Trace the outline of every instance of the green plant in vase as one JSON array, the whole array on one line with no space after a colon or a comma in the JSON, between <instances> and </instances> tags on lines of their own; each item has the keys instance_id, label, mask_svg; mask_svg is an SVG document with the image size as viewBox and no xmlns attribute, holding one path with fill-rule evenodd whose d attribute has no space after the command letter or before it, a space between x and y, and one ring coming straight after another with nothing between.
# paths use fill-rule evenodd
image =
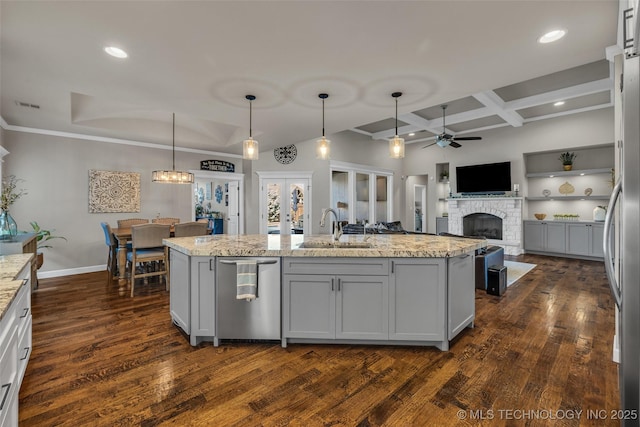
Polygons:
<instances>
[{"instance_id":1,"label":"green plant in vase","mask_svg":"<svg viewBox=\"0 0 640 427\"><path fill-rule=\"evenodd\" d=\"M572 152L564 152L559 156L559 160L562 162L564 170L567 171L573 170L572 169L573 160L578 156L574 153Z\"/></svg>"},{"instance_id":2,"label":"green plant in vase","mask_svg":"<svg viewBox=\"0 0 640 427\"><path fill-rule=\"evenodd\" d=\"M24 180L18 179L13 175L9 175L2 180L2 191L0 194L0 240L9 240L14 238L17 234L17 224L10 214L9 211L10 206L14 203L21 197L27 194L26 189L18 188L18 184Z\"/></svg>"},{"instance_id":3,"label":"green plant in vase","mask_svg":"<svg viewBox=\"0 0 640 427\"><path fill-rule=\"evenodd\" d=\"M68 240L65 237L52 235L52 231L56 230L50 230L42 229L36 221L32 221L30 224L36 236L38 253L37 254L37 267L38 269L42 266L43 262L43 253L39 250L47 248L53 248L49 242L49 241L53 239L62 239L66 241Z\"/></svg>"}]
</instances>

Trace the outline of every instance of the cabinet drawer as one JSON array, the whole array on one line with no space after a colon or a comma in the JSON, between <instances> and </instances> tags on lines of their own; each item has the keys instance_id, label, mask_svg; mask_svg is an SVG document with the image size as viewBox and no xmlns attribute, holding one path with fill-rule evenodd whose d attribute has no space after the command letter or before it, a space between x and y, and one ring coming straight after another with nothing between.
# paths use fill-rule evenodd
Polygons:
<instances>
[{"instance_id":1,"label":"cabinet drawer","mask_svg":"<svg viewBox=\"0 0 640 427\"><path fill-rule=\"evenodd\" d=\"M284 274L329 274L352 275L389 275L389 266L388 259L376 258L317 258L305 257L291 258L285 257L283 260L283 270Z\"/></svg>"},{"instance_id":2,"label":"cabinet drawer","mask_svg":"<svg viewBox=\"0 0 640 427\"><path fill-rule=\"evenodd\" d=\"M18 292L16 299L12 305L14 305L13 309L15 314L15 324L18 328L18 334L22 334L22 332L26 326L28 320L31 316L30 291L30 285L28 281L25 281Z\"/></svg>"},{"instance_id":3,"label":"cabinet drawer","mask_svg":"<svg viewBox=\"0 0 640 427\"><path fill-rule=\"evenodd\" d=\"M22 331L18 329L18 342L16 351L17 351L17 384L21 384L23 378L26 370L26 367L32 351L32 316L29 315Z\"/></svg>"},{"instance_id":4,"label":"cabinet drawer","mask_svg":"<svg viewBox=\"0 0 640 427\"><path fill-rule=\"evenodd\" d=\"M9 330L9 332L0 343L0 421L5 418L11 406L12 398L16 393L15 389L18 387L17 375L17 329L12 325Z\"/></svg>"}]
</instances>

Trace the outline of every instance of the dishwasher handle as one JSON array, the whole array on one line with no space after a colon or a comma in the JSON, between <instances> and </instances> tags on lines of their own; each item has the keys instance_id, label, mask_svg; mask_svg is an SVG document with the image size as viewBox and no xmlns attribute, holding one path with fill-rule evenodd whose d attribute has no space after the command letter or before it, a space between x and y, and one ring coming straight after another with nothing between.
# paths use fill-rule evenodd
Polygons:
<instances>
[{"instance_id":1,"label":"dishwasher handle","mask_svg":"<svg viewBox=\"0 0 640 427\"><path fill-rule=\"evenodd\" d=\"M256 265L263 265L276 264L277 262L277 260L270 260L266 261L260 261L256 262ZM219 262L223 264L235 265L237 264L237 260L220 260Z\"/></svg>"}]
</instances>

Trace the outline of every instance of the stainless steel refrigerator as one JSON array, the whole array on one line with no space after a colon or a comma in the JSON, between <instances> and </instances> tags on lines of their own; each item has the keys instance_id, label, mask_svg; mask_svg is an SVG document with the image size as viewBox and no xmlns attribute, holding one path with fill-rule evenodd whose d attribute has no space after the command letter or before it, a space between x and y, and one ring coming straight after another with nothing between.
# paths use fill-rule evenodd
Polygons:
<instances>
[{"instance_id":1,"label":"stainless steel refrigerator","mask_svg":"<svg viewBox=\"0 0 640 427\"><path fill-rule=\"evenodd\" d=\"M638 425L640 413L640 239L640 60L638 47L640 36L636 22L640 22L634 15L640 13L637 9L625 11L624 36L624 57L622 69L621 114L616 126L620 126L620 139L616 147L619 161L617 174L618 178L611 197L605 223L605 266L610 285L618 310L618 318L616 335L619 341L619 384L622 409L630 411L622 422L624 426Z\"/></svg>"}]
</instances>

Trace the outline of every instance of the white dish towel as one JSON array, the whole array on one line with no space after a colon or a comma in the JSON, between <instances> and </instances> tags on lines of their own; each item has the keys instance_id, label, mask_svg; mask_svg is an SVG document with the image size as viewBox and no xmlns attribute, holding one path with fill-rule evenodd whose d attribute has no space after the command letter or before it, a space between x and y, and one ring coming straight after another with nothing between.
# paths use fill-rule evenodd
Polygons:
<instances>
[{"instance_id":1,"label":"white dish towel","mask_svg":"<svg viewBox=\"0 0 640 427\"><path fill-rule=\"evenodd\" d=\"M236 260L237 278L237 294L236 298L240 300L243 299L250 301L256 299L258 295L257 261L253 260Z\"/></svg>"}]
</instances>

